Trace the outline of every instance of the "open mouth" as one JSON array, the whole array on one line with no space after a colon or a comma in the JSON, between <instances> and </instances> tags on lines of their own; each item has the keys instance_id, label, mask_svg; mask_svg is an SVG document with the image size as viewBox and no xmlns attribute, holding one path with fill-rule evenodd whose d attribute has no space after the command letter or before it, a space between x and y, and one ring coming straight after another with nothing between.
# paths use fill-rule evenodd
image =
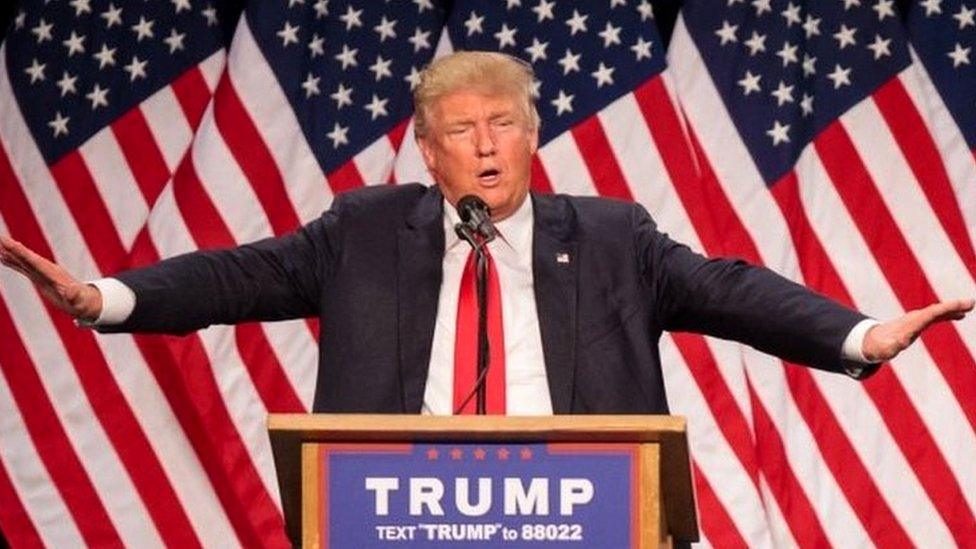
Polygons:
<instances>
[{"instance_id":1,"label":"open mouth","mask_svg":"<svg viewBox=\"0 0 976 549\"><path fill-rule=\"evenodd\" d=\"M500 176L500 171L497 169L491 168L479 172L477 176L480 182L484 184L494 184L499 180Z\"/></svg>"}]
</instances>

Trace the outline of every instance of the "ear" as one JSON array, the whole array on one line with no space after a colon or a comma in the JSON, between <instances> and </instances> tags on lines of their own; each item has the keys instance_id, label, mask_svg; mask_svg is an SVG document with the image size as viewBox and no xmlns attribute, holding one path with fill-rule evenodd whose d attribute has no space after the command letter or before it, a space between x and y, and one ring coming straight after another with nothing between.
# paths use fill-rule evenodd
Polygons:
<instances>
[{"instance_id":1,"label":"ear","mask_svg":"<svg viewBox=\"0 0 976 549\"><path fill-rule=\"evenodd\" d=\"M421 152L426 166L430 172L434 172L436 169L436 155L430 142L428 136L417 136L416 141Z\"/></svg>"},{"instance_id":2,"label":"ear","mask_svg":"<svg viewBox=\"0 0 976 549\"><path fill-rule=\"evenodd\" d=\"M530 131L529 141L530 149L530 154L534 155L537 152L539 139L539 131L537 127Z\"/></svg>"}]
</instances>

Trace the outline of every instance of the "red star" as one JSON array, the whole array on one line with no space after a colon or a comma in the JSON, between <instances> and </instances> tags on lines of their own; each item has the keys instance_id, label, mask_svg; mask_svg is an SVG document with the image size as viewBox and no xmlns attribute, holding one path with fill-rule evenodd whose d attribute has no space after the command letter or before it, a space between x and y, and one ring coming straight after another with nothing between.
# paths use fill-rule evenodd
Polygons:
<instances>
[{"instance_id":1,"label":"red star","mask_svg":"<svg viewBox=\"0 0 976 549\"><path fill-rule=\"evenodd\" d=\"M524 448L520 451L520 458L523 460L530 460L534 454L532 452L528 447Z\"/></svg>"},{"instance_id":2,"label":"red star","mask_svg":"<svg viewBox=\"0 0 976 549\"><path fill-rule=\"evenodd\" d=\"M475 460L484 460L486 456L486 452L483 448L479 448L475 450L474 449L473 453Z\"/></svg>"},{"instance_id":3,"label":"red star","mask_svg":"<svg viewBox=\"0 0 976 549\"><path fill-rule=\"evenodd\" d=\"M458 448L455 448L451 450L450 455L452 460L459 460L461 459L463 454L462 450Z\"/></svg>"},{"instance_id":4,"label":"red star","mask_svg":"<svg viewBox=\"0 0 976 549\"><path fill-rule=\"evenodd\" d=\"M500 448L497 452L497 458L500 460L507 460L509 456L509 452L510 451L505 448Z\"/></svg>"},{"instance_id":5,"label":"red star","mask_svg":"<svg viewBox=\"0 0 976 549\"><path fill-rule=\"evenodd\" d=\"M435 448L431 448L427 450L426 455L428 460L437 460L439 456L439 451Z\"/></svg>"}]
</instances>

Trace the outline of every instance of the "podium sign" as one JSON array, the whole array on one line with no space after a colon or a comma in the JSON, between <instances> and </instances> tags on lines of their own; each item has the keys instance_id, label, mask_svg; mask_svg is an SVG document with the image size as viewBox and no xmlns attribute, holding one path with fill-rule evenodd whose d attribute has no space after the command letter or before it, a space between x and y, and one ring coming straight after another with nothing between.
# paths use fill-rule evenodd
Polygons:
<instances>
[{"instance_id":1,"label":"podium sign","mask_svg":"<svg viewBox=\"0 0 976 549\"><path fill-rule=\"evenodd\" d=\"M519 547L550 546L555 542L574 542L581 546L634 547L643 529L639 512L641 452L638 444L380 444L306 444L304 489L315 491L302 499L320 502L304 516L304 545L326 547L392 547L407 541L411 547L449 547L474 543L496 546L510 543Z\"/></svg>"}]
</instances>

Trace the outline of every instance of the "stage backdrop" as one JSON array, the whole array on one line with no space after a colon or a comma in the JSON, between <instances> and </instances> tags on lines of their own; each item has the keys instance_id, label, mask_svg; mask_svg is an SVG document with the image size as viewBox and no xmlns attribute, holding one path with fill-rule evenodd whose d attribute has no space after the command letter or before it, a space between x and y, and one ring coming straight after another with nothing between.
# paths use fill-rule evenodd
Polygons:
<instances>
[{"instance_id":1,"label":"stage backdrop","mask_svg":"<svg viewBox=\"0 0 976 549\"><path fill-rule=\"evenodd\" d=\"M198 0L131 2L100 0L22 1L0 48L0 229L87 279L196 249L222 247L286 233L321 214L337 192L363 186L428 180L412 137L410 91L421 68L438 54L458 49L498 49L530 60L536 70L543 143L533 167L534 189L639 201L675 237L708 254L732 254L763 265L882 319L939 299L976 295L976 110L976 9L956 0L928 0L896 6L893 0L686 0L663 43L654 4L639 0L563 1L251 0L241 7ZM211 328L185 337L101 336L78 328L44 304L35 290L11 270L0 272L0 528L15 545L282 546L286 543L265 422L266 413L308 411L316 379L316 322L304 321ZM914 347L865 383L798 368L735 344L691 334L670 334L661 342L672 411L688 416L703 543L722 546L947 545L976 540L976 317L931 329Z\"/></svg>"}]
</instances>

